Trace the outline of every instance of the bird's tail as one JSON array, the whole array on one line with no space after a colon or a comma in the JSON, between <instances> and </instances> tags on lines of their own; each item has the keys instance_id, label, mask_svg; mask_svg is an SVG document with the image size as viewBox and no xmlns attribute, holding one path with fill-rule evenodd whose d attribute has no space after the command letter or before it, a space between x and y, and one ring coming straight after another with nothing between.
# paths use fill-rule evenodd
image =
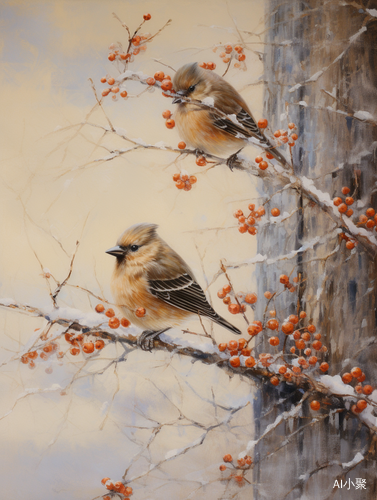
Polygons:
<instances>
[{"instance_id":1,"label":"bird's tail","mask_svg":"<svg viewBox=\"0 0 377 500\"><path fill-rule=\"evenodd\" d=\"M223 318L221 316L217 315L216 318L211 318L214 322L220 325L238 335L241 335L241 331L237 328L228 322Z\"/></svg>"}]
</instances>

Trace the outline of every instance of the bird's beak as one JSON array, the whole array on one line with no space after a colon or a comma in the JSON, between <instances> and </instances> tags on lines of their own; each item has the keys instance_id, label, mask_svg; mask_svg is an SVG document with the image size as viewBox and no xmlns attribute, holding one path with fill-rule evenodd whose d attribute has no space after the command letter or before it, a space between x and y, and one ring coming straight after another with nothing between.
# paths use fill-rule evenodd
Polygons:
<instances>
[{"instance_id":1,"label":"bird's beak","mask_svg":"<svg viewBox=\"0 0 377 500\"><path fill-rule=\"evenodd\" d=\"M116 246L107 250L106 253L107 253L114 256L118 257L119 256L123 256L126 252L126 250L125 249L120 247L121 246Z\"/></svg>"},{"instance_id":2,"label":"bird's beak","mask_svg":"<svg viewBox=\"0 0 377 500\"><path fill-rule=\"evenodd\" d=\"M181 98L187 96L187 92L183 90L179 90L181 91L177 91L175 95L178 96L173 99L172 104L177 104L185 102L186 101Z\"/></svg>"}]
</instances>

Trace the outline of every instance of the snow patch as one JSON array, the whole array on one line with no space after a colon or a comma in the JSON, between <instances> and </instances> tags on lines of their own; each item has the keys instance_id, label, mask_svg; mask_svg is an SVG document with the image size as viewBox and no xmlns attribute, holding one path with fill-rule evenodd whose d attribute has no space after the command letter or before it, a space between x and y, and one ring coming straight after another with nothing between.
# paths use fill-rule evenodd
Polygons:
<instances>
[{"instance_id":1,"label":"snow patch","mask_svg":"<svg viewBox=\"0 0 377 500\"><path fill-rule=\"evenodd\" d=\"M364 459L364 457L359 451L355 456L350 462L346 463L342 463L342 467L345 468L351 467L359 462Z\"/></svg>"},{"instance_id":2,"label":"snow patch","mask_svg":"<svg viewBox=\"0 0 377 500\"><path fill-rule=\"evenodd\" d=\"M375 121L375 119L372 114L366 111L362 111L360 110L354 113L354 117L358 119L363 121L368 120Z\"/></svg>"}]
</instances>

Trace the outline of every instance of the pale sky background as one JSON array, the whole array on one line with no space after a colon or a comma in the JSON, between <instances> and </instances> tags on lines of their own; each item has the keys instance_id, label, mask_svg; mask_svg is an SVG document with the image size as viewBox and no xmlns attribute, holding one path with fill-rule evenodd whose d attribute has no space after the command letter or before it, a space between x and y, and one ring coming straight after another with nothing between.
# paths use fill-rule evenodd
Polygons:
<instances>
[{"instance_id":1,"label":"pale sky background","mask_svg":"<svg viewBox=\"0 0 377 500\"><path fill-rule=\"evenodd\" d=\"M80 242L71 281L111 300L109 284L114 262L104 251L114 245L122 230L135 223L145 221L160 224L159 234L183 256L205 288L202 266L208 279L216 273L221 258L234 262L255 255L256 237L240 234L236 228L216 231L202 229L235 227L234 209L245 209L255 195L254 180L244 173L229 171L224 165L208 171L196 166L193 156L174 164L175 156L161 151L138 151L112 161L93 165L90 161L105 157L109 152L97 146L101 130L89 127L59 132L59 128L82 122L95 104L88 78L92 78L99 92L103 87L100 77L117 72L107 59L109 43L120 41L126 46L127 33L112 15L113 11L133 29L147 11L153 16L141 31L155 33L170 17L173 21L135 61L131 68L152 75L159 69L174 74L152 59L160 59L177 70L184 62L214 60L221 75L225 66L211 48L217 43L237 43L232 16L241 30L263 33L263 0L220 2L216 1L55 1L1 2L0 9L0 86L0 146L2 227L0 296L39 307L49 305L48 293L36 256L60 281L65 277L76 240ZM43 500L93 498L104 493L99 480L106 475L118 481L145 436L135 443L131 423L138 425L143 418L135 412L135 406L165 422L178 414L156 391L149 378L162 387L185 413L210 424L213 409L183 383L186 379L204 398L211 399L211 385L221 403L237 406L251 397L249 384L227 377L218 370L157 354L135 352L119 368L120 388L105 424L100 428L118 382L112 368L102 376L82 378L64 397L57 392L27 397L18 404L12 413L0 421L2 494L14 499ZM48 388L55 383L64 386L81 365L82 358L64 362L62 367L52 360L53 373L47 376L41 361L33 372L18 362L6 363L28 340L35 329L44 325L40 320L2 311L2 363L1 416L7 413L25 388ZM192 485L179 483L181 467L192 468L192 476L217 474L218 463L225 452L238 453L252 436L252 410L250 405L235 418L238 431L212 433L200 447L185 455L185 462L170 462L166 477L147 479L143 487L135 483L135 498L186 498ZM158 91L125 100L105 100L105 109L113 124L126 130L129 136L153 144L161 140L175 147L180 140L177 131L166 129L161 111L175 108ZM246 72L232 68L225 77L241 92L257 118L262 117L262 85L246 86L259 80L264 68L256 53L248 50ZM165 427L153 458L198 439L197 428ZM93 305L85 294L68 288L61 295L61 304L90 311ZM176 190L171 175L183 168L199 178L190 193ZM239 291L256 291L251 266L231 274ZM241 318L231 316L215 295L223 280L208 289L217 310L232 322L244 328ZM101 142L111 148L126 147L122 141L110 135ZM107 124L99 109L90 116L90 123ZM230 339L225 330L215 328L217 341ZM114 358L116 350L110 347L102 353L106 360ZM140 92L144 87L132 83L129 94ZM260 42L264 37L246 36L249 42ZM263 44L248 46L256 51L263 51ZM196 498L209 498L202 489ZM98 370L100 360L87 369ZM250 148L245 151L252 158L255 152Z\"/></svg>"}]
</instances>

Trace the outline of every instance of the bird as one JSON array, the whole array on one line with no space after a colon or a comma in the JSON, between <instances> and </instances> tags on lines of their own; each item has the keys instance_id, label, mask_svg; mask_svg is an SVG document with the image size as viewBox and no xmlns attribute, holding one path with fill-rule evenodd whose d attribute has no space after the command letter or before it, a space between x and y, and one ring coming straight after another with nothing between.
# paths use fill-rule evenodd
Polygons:
<instances>
[{"instance_id":1,"label":"bird","mask_svg":"<svg viewBox=\"0 0 377 500\"><path fill-rule=\"evenodd\" d=\"M179 134L187 144L193 147L199 152L215 155L220 155L233 153L228 159L227 164L231 169L237 165L237 153L250 142L260 145L284 166L289 166L286 160L259 128L248 106L237 90L223 78L212 71L202 68L196 62L184 65L176 72L173 79L175 94L172 104L179 104L174 115Z\"/></svg>"},{"instance_id":2,"label":"bird","mask_svg":"<svg viewBox=\"0 0 377 500\"><path fill-rule=\"evenodd\" d=\"M207 300L204 292L196 280L192 271L188 265L157 233L158 225L150 223L140 223L132 226L125 230L118 239L116 246L106 250L106 253L116 257L116 262L111 281L111 289L116 304L134 325L144 330L138 339L139 346L144 350L152 350L156 338L162 333L171 328L179 326L186 320L196 316L201 316L209 319L236 334L241 334L240 330L221 317L212 307Z\"/></svg>"}]
</instances>

